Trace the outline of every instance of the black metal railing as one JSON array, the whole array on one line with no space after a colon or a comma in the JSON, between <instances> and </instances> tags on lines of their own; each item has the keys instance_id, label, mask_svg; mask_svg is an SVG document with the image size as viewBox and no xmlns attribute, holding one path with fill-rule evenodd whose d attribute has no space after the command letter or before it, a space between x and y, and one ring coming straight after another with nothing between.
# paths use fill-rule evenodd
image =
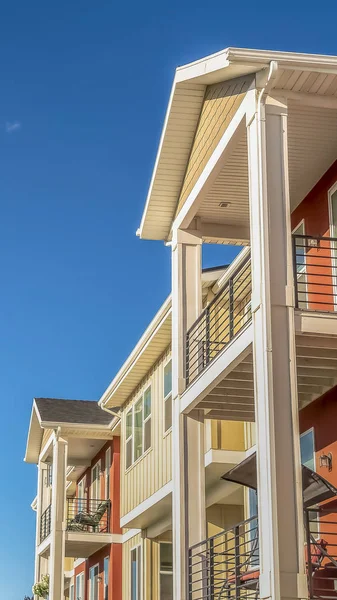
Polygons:
<instances>
[{"instance_id":1,"label":"black metal railing","mask_svg":"<svg viewBox=\"0 0 337 600\"><path fill-rule=\"evenodd\" d=\"M110 533L110 514L111 502L109 500L78 498L67 498L67 531L78 531L98 533Z\"/></svg>"},{"instance_id":2,"label":"black metal railing","mask_svg":"<svg viewBox=\"0 0 337 600\"><path fill-rule=\"evenodd\" d=\"M325 237L317 237L306 235L299 235L295 234L292 236L293 246L293 263L295 290L295 307L303 309L332 312L337 309L337 238Z\"/></svg>"},{"instance_id":3,"label":"black metal railing","mask_svg":"<svg viewBox=\"0 0 337 600\"><path fill-rule=\"evenodd\" d=\"M224 286L203 311L187 332L186 339L185 373L187 385L191 383L239 332L251 318L250 302L251 298L251 272L250 255L246 255L234 273L228 279Z\"/></svg>"},{"instance_id":4,"label":"black metal railing","mask_svg":"<svg viewBox=\"0 0 337 600\"><path fill-rule=\"evenodd\" d=\"M253 517L201 542L191 547L188 552L188 587L190 600L257 600L259 596L259 585L260 571L258 527L258 517ZM337 590L335 586L337 579L337 507L329 508L325 506L315 509L305 509L304 514L306 571L308 584L308 595L310 599L337 600Z\"/></svg>"},{"instance_id":5,"label":"black metal railing","mask_svg":"<svg viewBox=\"0 0 337 600\"><path fill-rule=\"evenodd\" d=\"M51 531L51 504L50 504L41 515L40 520L40 543L44 541L49 535Z\"/></svg>"},{"instance_id":6,"label":"black metal railing","mask_svg":"<svg viewBox=\"0 0 337 600\"><path fill-rule=\"evenodd\" d=\"M195 600L225 600L234 599L247 600L258 597L259 571L258 519L254 517L236 525L232 528L209 538L199 544L194 545L189 549L188 562L188 576L189 598ZM248 574L252 576L247 580Z\"/></svg>"}]
</instances>

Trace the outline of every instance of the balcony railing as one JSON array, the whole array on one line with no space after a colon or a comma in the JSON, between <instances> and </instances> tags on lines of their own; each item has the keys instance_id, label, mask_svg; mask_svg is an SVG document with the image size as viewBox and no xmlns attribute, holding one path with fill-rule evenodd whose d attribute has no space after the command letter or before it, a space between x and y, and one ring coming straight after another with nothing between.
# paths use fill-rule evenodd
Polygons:
<instances>
[{"instance_id":1,"label":"balcony railing","mask_svg":"<svg viewBox=\"0 0 337 600\"><path fill-rule=\"evenodd\" d=\"M234 273L229 277L224 286L204 310L186 334L186 381L187 385L193 381L238 333L251 318L250 302L251 298L251 273L250 256L246 255Z\"/></svg>"},{"instance_id":2,"label":"balcony railing","mask_svg":"<svg viewBox=\"0 0 337 600\"><path fill-rule=\"evenodd\" d=\"M188 554L189 598L195 600L259 600L259 581L260 573L259 558L258 517L253 517L190 548ZM337 578L337 508L319 508L304 511L304 522L306 538L305 550L306 568L308 584L308 595L310 599L337 600L337 591L335 585Z\"/></svg>"},{"instance_id":3,"label":"balcony railing","mask_svg":"<svg viewBox=\"0 0 337 600\"><path fill-rule=\"evenodd\" d=\"M77 531L97 533L110 533L110 500L91 499L81 498L69 498L67 501L67 531Z\"/></svg>"},{"instance_id":4,"label":"balcony railing","mask_svg":"<svg viewBox=\"0 0 337 600\"><path fill-rule=\"evenodd\" d=\"M51 503L41 515L40 520L40 543L42 543L49 535L51 531Z\"/></svg>"},{"instance_id":5,"label":"balcony railing","mask_svg":"<svg viewBox=\"0 0 337 600\"><path fill-rule=\"evenodd\" d=\"M293 234L293 255L295 290L295 304L297 308L311 310L332 312L337 310L337 238L323 237L317 237L305 235L299 235Z\"/></svg>"}]
</instances>

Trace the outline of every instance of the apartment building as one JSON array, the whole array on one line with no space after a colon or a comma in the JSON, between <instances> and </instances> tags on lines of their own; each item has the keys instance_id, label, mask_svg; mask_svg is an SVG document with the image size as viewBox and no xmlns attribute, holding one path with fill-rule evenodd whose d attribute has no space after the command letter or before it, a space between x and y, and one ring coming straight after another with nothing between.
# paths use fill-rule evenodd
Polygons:
<instances>
[{"instance_id":1,"label":"apartment building","mask_svg":"<svg viewBox=\"0 0 337 600\"><path fill-rule=\"evenodd\" d=\"M136 600L168 600L173 597L173 557L172 506L173 490L172 467L172 437L173 433L172 410L172 306L170 296L164 303L124 364L100 399L99 404L107 408L120 408L121 426L121 496L120 523L123 530L123 599ZM232 484L221 480L221 475L246 458L252 443L254 433L250 423L205 420L205 439L203 460L205 477L207 525L210 536L245 518L244 492ZM202 274L202 304L207 307L227 279L227 266L204 270Z\"/></svg>"},{"instance_id":2,"label":"apartment building","mask_svg":"<svg viewBox=\"0 0 337 600\"><path fill-rule=\"evenodd\" d=\"M229 48L219 53L177 69L146 204L138 233L140 238L164 241L172 255L172 291L97 404L83 403L69 415L70 401L35 400L25 459L39 465L38 495L33 504L37 512L36 581L47 571L50 576L50 600L66 597L87 600L246 600L262 598L337 598L337 467L335 463L337 378L337 57ZM230 265L202 270L203 244L236 245L239 253ZM100 521L77 531L82 514ZM108 499L110 509L96 515ZM99 506L89 506L98 494Z\"/></svg>"},{"instance_id":3,"label":"apartment building","mask_svg":"<svg viewBox=\"0 0 337 600\"><path fill-rule=\"evenodd\" d=\"M53 600L65 598L69 600L121 600L121 573L122 539L119 519L120 505L120 443L118 417L101 410L97 402L46 398L36 398L33 403L26 450L25 461L37 465L37 495L32 504L36 514L35 583L41 582L43 576L49 575L49 599Z\"/></svg>"},{"instance_id":4,"label":"apartment building","mask_svg":"<svg viewBox=\"0 0 337 600\"><path fill-rule=\"evenodd\" d=\"M231 48L177 69L145 208L138 233L140 238L169 242L172 255L172 473L173 596L175 600L241 597L283 598L336 597L337 565L333 535L337 533L333 508L335 495L333 450L325 451L336 440L330 426L322 439L320 413L332 420L337 378L336 262L337 176L337 100L336 57ZM204 464L206 420L256 423L256 451L224 475L226 481L246 490L247 506L259 513L214 536L209 534L207 523L207 489ZM202 305L202 247L209 243L241 245L244 249L227 269L226 279L209 306Z\"/></svg>"}]
</instances>

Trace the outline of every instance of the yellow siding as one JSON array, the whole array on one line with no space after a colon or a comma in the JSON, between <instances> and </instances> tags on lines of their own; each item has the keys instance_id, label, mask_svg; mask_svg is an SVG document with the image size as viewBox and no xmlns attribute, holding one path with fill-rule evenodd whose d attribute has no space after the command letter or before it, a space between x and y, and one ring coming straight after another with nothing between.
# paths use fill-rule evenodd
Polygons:
<instances>
[{"instance_id":1,"label":"yellow siding","mask_svg":"<svg viewBox=\"0 0 337 600\"><path fill-rule=\"evenodd\" d=\"M247 76L208 86L206 91L203 105L185 177L178 205L178 213L183 205L210 157L220 140L241 103L250 85L253 80L253 76Z\"/></svg>"},{"instance_id":2,"label":"yellow siding","mask_svg":"<svg viewBox=\"0 0 337 600\"><path fill-rule=\"evenodd\" d=\"M121 517L126 514L170 481L172 476L171 471L171 432L164 433L163 369L171 354L168 350L154 367L123 407L122 420L121 477ZM125 420L126 413L133 403L137 401L143 391L147 388L151 383L152 411L152 444L150 449L133 465L126 471L125 464Z\"/></svg>"},{"instance_id":3,"label":"yellow siding","mask_svg":"<svg viewBox=\"0 0 337 600\"><path fill-rule=\"evenodd\" d=\"M237 422L221 421L211 420L211 449L232 450L237 450L241 451L245 450L245 422Z\"/></svg>"},{"instance_id":4,"label":"yellow siding","mask_svg":"<svg viewBox=\"0 0 337 600\"><path fill-rule=\"evenodd\" d=\"M41 448L45 447L44 446L47 442L51 436L53 432L53 429L45 429L43 435L42 443Z\"/></svg>"},{"instance_id":5,"label":"yellow siding","mask_svg":"<svg viewBox=\"0 0 337 600\"><path fill-rule=\"evenodd\" d=\"M207 535L212 536L217 534L224 530L228 529L241 522L244 518L244 507L241 505L227 505L215 504L208 508L206 512L207 522Z\"/></svg>"}]
</instances>

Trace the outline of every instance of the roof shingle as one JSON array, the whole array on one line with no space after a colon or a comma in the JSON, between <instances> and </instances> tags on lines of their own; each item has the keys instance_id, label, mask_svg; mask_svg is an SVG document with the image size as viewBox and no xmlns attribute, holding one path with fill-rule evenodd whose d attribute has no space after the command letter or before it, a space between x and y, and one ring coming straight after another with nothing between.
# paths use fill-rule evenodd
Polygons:
<instances>
[{"instance_id":1,"label":"roof shingle","mask_svg":"<svg viewBox=\"0 0 337 600\"><path fill-rule=\"evenodd\" d=\"M96 401L59 399L53 398L35 398L36 406L42 422L62 423L85 424L107 426L112 420L113 416L102 410Z\"/></svg>"}]
</instances>

